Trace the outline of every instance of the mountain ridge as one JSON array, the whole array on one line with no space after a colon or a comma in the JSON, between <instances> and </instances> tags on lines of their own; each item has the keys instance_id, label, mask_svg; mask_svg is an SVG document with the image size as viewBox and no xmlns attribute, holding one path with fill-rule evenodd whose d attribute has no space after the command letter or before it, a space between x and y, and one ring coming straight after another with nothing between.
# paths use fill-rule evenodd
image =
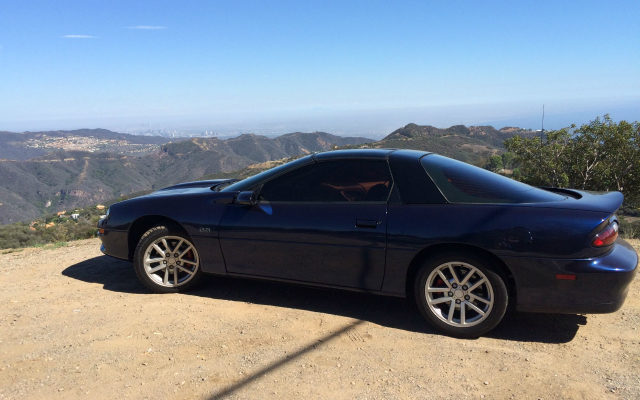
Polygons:
<instances>
[{"instance_id":1,"label":"mountain ridge","mask_svg":"<svg viewBox=\"0 0 640 400\"><path fill-rule=\"evenodd\" d=\"M492 126L474 126L456 125L446 128L439 128L429 125L418 125L413 122L392 132L379 141L367 144L363 147L384 148L410 148L429 151L474 164L480 164L492 155L504 151L504 140L517 135L528 137L535 134L535 131L514 127L505 127L498 130Z\"/></svg>"},{"instance_id":2,"label":"mountain ridge","mask_svg":"<svg viewBox=\"0 0 640 400\"><path fill-rule=\"evenodd\" d=\"M29 220L44 214L101 202L143 190L150 190L187 180L198 179L204 175L236 171L251 164L294 156L302 153L329 150L337 146L356 145L371 140L364 138L345 138L322 132L312 133L295 133L282 138L278 137L273 139L258 135L247 135L225 140L214 138L194 138L182 141L165 143L153 152L139 156L124 154L70 150L56 150L29 160L0 160L0 224Z\"/></svg>"},{"instance_id":3,"label":"mountain ridge","mask_svg":"<svg viewBox=\"0 0 640 400\"><path fill-rule=\"evenodd\" d=\"M141 152L134 151L132 135L100 130L52 131L33 133L29 138L55 138L62 141L73 137L69 149L52 147L28 160L0 160L0 224L28 220L45 214L98 203L145 190L153 190L183 181L192 181L204 177L227 176L237 172L247 173L247 167L307 154L339 148L408 148L430 151L479 165L490 156L503 151L503 140L517 134L530 135L536 133L514 127L506 127L499 130L489 126L471 126L457 125L447 128L439 128L428 125L407 124L378 141L360 137L343 137L324 132L294 132L274 137L268 137L249 133L226 139L211 137L197 137L168 142L159 136L156 144L141 144L155 147ZM85 145L90 149L98 148L92 140L107 140L105 147L114 142L118 152L74 150ZM80 133L90 135L91 140L83 143ZM23 134L5 133L5 138ZM148 140L149 136L143 136L140 141Z\"/></svg>"}]
</instances>

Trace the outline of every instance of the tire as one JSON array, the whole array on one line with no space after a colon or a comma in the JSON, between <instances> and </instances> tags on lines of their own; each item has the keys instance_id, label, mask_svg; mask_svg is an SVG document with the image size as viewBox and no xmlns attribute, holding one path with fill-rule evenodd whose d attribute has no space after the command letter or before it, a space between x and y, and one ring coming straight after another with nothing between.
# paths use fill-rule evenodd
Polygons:
<instances>
[{"instance_id":1,"label":"tire","mask_svg":"<svg viewBox=\"0 0 640 400\"><path fill-rule=\"evenodd\" d=\"M134 253L134 269L140 282L150 290L156 293L172 293L186 291L198 283L202 275L199 256L196 248L189 237L180 231L163 225L153 227L143 234L138 243Z\"/></svg>"},{"instance_id":2,"label":"tire","mask_svg":"<svg viewBox=\"0 0 640 400\"><path fill-rule=\"evenodd\" d=\"M418 309L430 324L449 335L462 338L473 338L483 335L497 326L505 314L509 300L508 292L504 279L492 269L489 261L475 255L463 253L446 253L426 260L416 275L414 293Z\"/></svg>"}]
</instances>

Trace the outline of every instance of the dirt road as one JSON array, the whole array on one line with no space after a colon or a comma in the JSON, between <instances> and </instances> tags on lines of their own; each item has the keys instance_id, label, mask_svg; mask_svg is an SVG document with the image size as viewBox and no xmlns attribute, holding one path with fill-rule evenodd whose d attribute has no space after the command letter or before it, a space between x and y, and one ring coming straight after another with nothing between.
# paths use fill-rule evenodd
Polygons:
<instances>
[{"instance_id":1,"label":"dirt road","mask_svg":"<svg viewBox=\"0 0 640 400\"><path fill-rule=\"evenodd\" d=\"M514 314L489 336L473 340L460 340L441 336L424 324L416 312L400 299L243 280L208 278L202 288L190 294L160 295L146 293L137 281L130 265L100 255L96 238L57 248L27 249L0 255L0 399L49 398L123 398L354 399L482 399L639 399L640 391L640 277L633 284L625 306L615 314L585 316Z\"/></svg>"}]
</instances>

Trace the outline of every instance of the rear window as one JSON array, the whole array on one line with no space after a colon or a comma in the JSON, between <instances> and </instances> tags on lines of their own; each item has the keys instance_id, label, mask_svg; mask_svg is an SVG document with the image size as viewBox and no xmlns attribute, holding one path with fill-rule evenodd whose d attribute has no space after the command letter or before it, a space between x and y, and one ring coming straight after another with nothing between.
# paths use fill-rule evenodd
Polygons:
<instances>
[{"instance_id":1,"label":"rear window","mask_svg":"<svg viewBox=\"0 0 640 400\"><path fill-rule=\"evenodd\" d=\"M434 154L423 156L421 162L426 171L448 201L452 203L530 203L556 201L566 199L564 196L531 186L475 166Z\"/></svg>"}]
</instances>

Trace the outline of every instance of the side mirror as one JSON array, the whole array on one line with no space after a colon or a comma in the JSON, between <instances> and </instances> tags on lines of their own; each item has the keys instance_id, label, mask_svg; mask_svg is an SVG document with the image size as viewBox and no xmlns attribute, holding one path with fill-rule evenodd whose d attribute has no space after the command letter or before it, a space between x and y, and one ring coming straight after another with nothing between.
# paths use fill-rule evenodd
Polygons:
<instances>
[{"instance_id":1,"label":"side mirror","mask_svg":"<svg viewBox=\"0 0 640 400\"><path fill-rule=\"evenodd\" d=\"M236 198L234 203L240 205L249 206L253 206L257 204L256 193L253 191L241 191L243 192L239 192Z\"/></svg>"}]
</instances>

